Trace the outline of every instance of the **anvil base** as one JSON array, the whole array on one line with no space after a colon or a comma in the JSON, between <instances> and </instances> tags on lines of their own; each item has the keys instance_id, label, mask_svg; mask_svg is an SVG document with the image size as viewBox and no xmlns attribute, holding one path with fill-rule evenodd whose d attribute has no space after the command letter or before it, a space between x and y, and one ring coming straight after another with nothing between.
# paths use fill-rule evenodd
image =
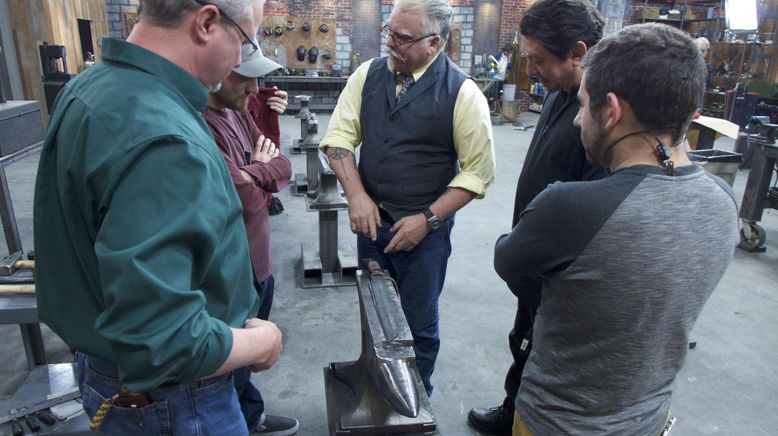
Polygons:
<instances>
[{"instance_id":1,"label":"anvil base","mask_svg":"<svg viewBox=\"0 0 778 436\"><path fill-rule=\"evenodd\" d=\"M345 435L433 435L436 430L436 421L432 414L428 396L421 394L419 414L414 418L404 416L394 411L391 406L375 389L371 383L357 383L364 391L359 397L344 380L354 380L359 378L357 366L357 362L335 362L324 368L325 387L329 428L330 435L340 436ZM417 385L420 394L425 392L424 385L419 381Z\"/></svg>"}]
</instances>

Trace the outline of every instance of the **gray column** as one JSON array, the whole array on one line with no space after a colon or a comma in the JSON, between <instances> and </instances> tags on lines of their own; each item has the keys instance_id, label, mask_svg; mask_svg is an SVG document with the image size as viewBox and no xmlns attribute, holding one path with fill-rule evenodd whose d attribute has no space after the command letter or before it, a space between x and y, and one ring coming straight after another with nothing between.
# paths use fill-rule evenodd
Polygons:
<instances>
[{"instance_id":1,"label":"gray column","mask_svg":"<svg viewBox=\"0 0 778 436\"><path fill-rule=\"evenodd\" d=\"M604 37L619 30L622 28L625 15L630 11L626 10L631 2L627 0L595 0L593 3L601 13L605 19Z\"/></svg>"},{"instance_id":2,"label":"gray column","mask_svg":"<svg viewBox=\"0 0 778 436\"><path fill-rule=\"evenodd\" d=\"M499 43L501 18L502 0L475 0L473 4L474 15L474 19L472 41L472 51L473 55L494 55L498 53L500 45ZM515 23L517 28L519 23Z\"/></svg>"}]
</instances>

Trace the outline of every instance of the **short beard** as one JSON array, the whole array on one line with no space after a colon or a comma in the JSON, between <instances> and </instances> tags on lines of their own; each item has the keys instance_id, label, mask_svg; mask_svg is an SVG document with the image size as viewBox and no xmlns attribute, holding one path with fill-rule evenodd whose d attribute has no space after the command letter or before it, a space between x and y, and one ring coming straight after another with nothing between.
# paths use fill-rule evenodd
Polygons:
<instances>
[{"instance_id":1,"label":"short beard","mask_svg":"<svg viewBox=\"0 0 778 436\"><path fill-rule=\"evenodd\" d=\"M609 168L606 161L611 151L611 145L605 143L608 133L599 124L594 131L589 132L585 141L584 138L583 129L581 132L581 139L582 143L586 143L585 150L587 160L591 163L604 168ZM593 155L589 153L597 154Z\"/></svg>"},{"instance_id":2,"label":"short beard","mask_svg":"<svg viewBox=\"0 0 778 436\"><path fill-rule=\"evenodd\" d=\"M248 108L248 101L249 97L247 96L243 98L238 98L231 100L226 98L221 92L218 91L213 93L214 98L223 106L230 109L237 111L242 111Z\"/></svg>"}]
</instances>

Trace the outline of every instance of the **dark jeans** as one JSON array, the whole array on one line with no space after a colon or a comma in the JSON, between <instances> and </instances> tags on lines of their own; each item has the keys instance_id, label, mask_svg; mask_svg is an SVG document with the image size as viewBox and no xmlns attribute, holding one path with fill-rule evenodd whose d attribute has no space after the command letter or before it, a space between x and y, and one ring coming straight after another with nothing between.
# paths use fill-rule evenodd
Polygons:
<instances>
[{"instance_id":1,"label":"dark jeans","mask_svg":"<svg viewBox=\"0 0 778 436\"><path fill-rule=\"evenodd\" d=\"M129 435L248 435L247 429L241 414L231 374L228 374L188 383L155 388L146 393L150 403L141 407L122 407L115 405L110 407L98 429L104 434ZM76 375L80 385L83 407L90 419L95 415L104 401L120 391L121 385L117 377L118 370L115 363L76 353Z\"/></svg>"},{"instance_id":2,"label":"dark jeans","mask_svg":"<svg viewBox=\"0 0 778 436\"><path fill-rule=\"evenodd\" d=\"M540 303L542 282L528 278L520 283L514 283L509 286L511 291L518 299L517 309L513 328L508 336L509 346L513 357L513 361L506 375L504 388L506 392L506 397L502 406L510 410L514 410L515 401L520 386L523 370L531 349L532 329L536 313Z\"/></svg>"},{"instance_id":3,"label":"dark jeans","mask_svg":"<svg viewBox=\"0 0 778 436\"><path fill-rule=\"evenodd\" d=\"M375 242L360 235L358 237L358 255L361 264L368 257L377 261L382 268L387 269L398 284L402 308L413 336L417 367L428 394L431 395L433 390L431 379L440 345L439 332L438 299L442 290L445 278L448 258L451 252L450 234L455 220L451 217L436 230L430 232L413 250L384 254L383 250L389 243L394 234L389 231L392 225L384 220L378 231L378 237Z\"/></svg>"},{"instance_id":4,"label":"dark jeans","mask_svg":"<svg viewBox=\"0 0 778 436\"><path fill-rule=\"evenodd\" d=\"M256 386L250 381L251 371L247 368L242 368L234 371L234 375L235 389L238 395L241 410L248 428L254 428L259 422L261 416L264 411L264 401L260 392ZM267 279L260 283L255 282L255 286L260 297L261 301L257 317L258 319L268 320L272 304L274 292L274 278L271 274Z\"/></svg>"}]
</instances>

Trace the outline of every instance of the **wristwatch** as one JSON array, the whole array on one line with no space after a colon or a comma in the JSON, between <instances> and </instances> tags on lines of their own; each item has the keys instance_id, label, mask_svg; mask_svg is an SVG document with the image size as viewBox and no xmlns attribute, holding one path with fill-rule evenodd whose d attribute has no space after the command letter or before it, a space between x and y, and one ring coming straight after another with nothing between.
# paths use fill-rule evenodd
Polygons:
<instances>
[{"instance_id":1,"label":"wristwatch","mask_svg":"<svg viewBox=\"0 0 778 436\"><path fill-rule=\"evenodd\" d=\"M435 230L439 228L441 224L441 222L437 216L428 208L423 211L423 213L426 220L427 225L430 230Z\"/></svg>"}]
</instances>

